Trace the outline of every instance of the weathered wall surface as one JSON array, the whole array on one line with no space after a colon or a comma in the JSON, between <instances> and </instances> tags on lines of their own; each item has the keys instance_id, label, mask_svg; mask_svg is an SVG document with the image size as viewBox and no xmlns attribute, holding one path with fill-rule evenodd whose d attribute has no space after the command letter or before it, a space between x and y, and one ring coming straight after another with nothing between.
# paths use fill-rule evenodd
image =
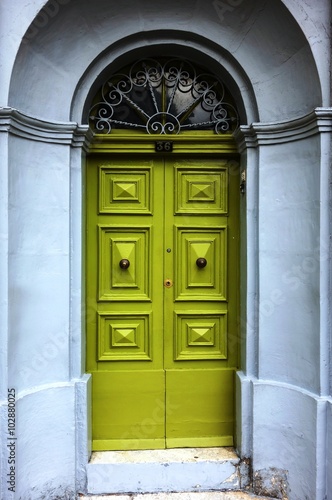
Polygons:
<instances>
[{"instance_id":1,"label":"weathered wall surface","mask_svg":"<svg viewBox=\"0 0 332 500\"><path fill-rule=\"evenodd\" d=\"M254 407L254 443L264 443L264 447L257 444L255 448L254 459L254 472L260 477L273 482L273 476L277 481L284 472L287 479L285 490L289 497L297 500L323 498L316 496L316 461L317 427L318 427L316 402L311 396L290 387L270 386L258 383L255 388Z\"/></svg>"},{"instance_id":2,"label":"weathered wall surface","mask_svg":"<svg viewBox=\"0 0 332 500\"><path fill-rule=\"evenodd\" d=\"M254 485L257 493L276 495L273 484L284 484L279 493L281 498L285 492L294 500L306 498L324 499L326 475L325 434L326 405L329 395L329 321L330 313L329 256L328 195L329 188L323 180L330 170L324 159L325 138L316 133L307 135L307 124L298 128L276 127L260 124L243 130L249 146L247 157L248 190L247 195L247 312L254 311L248 315L244 374L239 375L239 406L242 431L252 421L253 434L246 440L243 432L239 444L244 455L253 455ZM260 146L251 163L250 135L254 129ZM256 269L256 274L249 269Z\"/></svg>"},{"instance_id":3,"label":"weathered wall surface","mask_svg":"<svg viewBox=\"0 0 332 500\"><path fill-rule=\"evenodd\" d=\"M169 40L181 34L194 40L199 37L209 46L217 45L235 59L251 81L258 104L260 121L274 121L305 114L321 103L321 90L311 50L303 34L281 2L262 2L255 0L243 3L240 8L225 12L214 2L196 1L194 7L189 0L151 3L128 1L121 10L115 9L113 2L101 1L97 10L92 2L78 2L71 0L55 18L50 18L47 26L29 39L23 45L15 63L9 101L10 105L34 116L56 120L68 120L70 116L70 105L77 83L86 69L103 51L122 40L131 36L144 34L143 46L150 45L148 33L157 31L161 37L165 36ZM58 106L52 95L62 94L62 105ZM23 63L29 58L29 66ZM306 85L301 85L305 77Z\"/></svg>"},{"instance_id":4,"label":"weathered wall surface","mask_svg":"<svg viewBox=\"0 0 332 500\"><path fill-rule=\"evenodd\" d=\"M25 390L38 385L69 381L70 369L68 346L69 328L70 291L68 285L70 279L69 268L70 241L69 243L70 205L69 193L70 187L68 163L69 159L69 146L61 146L12 137L10 141L9 187L11 202L9 213L9 252L10 256L9 275L10 284L9 297L9 326L11 333L9 340L9 356L11 361L9 374L12 385L19 390Z\"/></svg>"},{"instance_id":5,"label":"weathered wall surface","mask_svg":"<svg viewBox=\"0 0 332 500\"><path fill-rule=\"evenodd\" d=\"M8 96L12 71L22 40L29 27L34 21L40 10L45 4L47 0L35 0L27 2L20 1L16 2L16 8L6 0L0 4L0 51L1 55L0 62L0 98L1 106L8 105ZM67 0L56 0L56 3L64 2Z\"/></svg>"},{"instance_id":6,"label":"weathered wall surface","mask_svg":"<svg viewBox=\"0 0 332 500\"><path fill-rule=\"evenodd\" d=\"M328 404L327 433L327 439L325 440L325 444L327 452L327 471L328 469L327 478L327 484L328 500L330 500L331 496L332 488L332 476L331 472L332 456L332 403L331 400Z\"/></svg>"},{"instance_id":7,"label":"weathered wall surface","mask_svg":"<svg viewBox=\"0 0 332 500\"><path fill-rule=\"evenodd\" d=\"M28 499L33 498L42 498L42 494L46 494L48 498L73 498L75 490L75 431L74 427L75 395L74 389L72 385L57 383L36 391L22 393L17 405L17 409L19 417L17 431L18 440L17 445L17 470L19 474L16 481L16 498Z\"/></svg>"},{"instance_id":8,"label":"weathered wall surface","mask_svg":"<svg viewBox=\"0 0 332 500\"><path fill-rule=\"evenodd\" d=\"M109 66L130 62L134 56L167 52L188 57L224 75L239 103L243 128L242 138L243 164L247 170L247 195L242 199L243 259L242 315L243 335L242 369L238 377L238 447L243 455L252 457L257 486L266 488L276 474L286 481L290 500L322 500L331 497L331 449L332 441L330 323L330 255L329 168L331 155L330 36L331 5L329 1L302 0L266 1L250 0L143 2L129 0L120 5L104 0L96 3L85 0L50 0L44 9L45 0L16 1L3 0L0 6L0 106L8 109L0 110L1 181L0 186L0 226L1 278L0 286L1 432L3 449L0 462L3 499L72 498L75 492L84 489L85 466L88 455L88 381L84 374L84 342L81 322L82 284L82 193L81 148L84 132L72 122L86 122L85 104L91 88L95 88ZM8 387L16 387L18 402L17 490L15 496L7 491L6 404ZM325 107L321 114L310 114L318 107Z\"/></svg>"},{"instance_id":9,"label":"weathered wall surface","mask_svg":"<svg viewBox=\"0 0 332 500\"><path fill-rule=\"evenodd\" d=\"M8 335L2 330L2 355L5 362L1 364L2 400L7 400L7 388L15 388L16 404L15 452L16 456L16 492L8 491L7 477L8 467L7 433L8 423L5 404L2 408L2 476L1 499L38 499L45 495L49 498L74 498L75 491L84 489L84 467L89 455L87 404L89 379L85 375L81 352L83 342L81 320L81 260L72 262L73 246L73 235L79 232L75 247L78 257L81 253L81 200L79 194L81 187L81 152L70 147L77 126L73 124L49 127L43 122L32 121L17 113L9 115L5 108L1 115L2 133L7 126L12 131L6 144L8 155L8 196L6 215L8 227L6 245L2 245L1 267L4 276L8 275L8 289L2 291L2 308L6 305L4 299L7 292L6 320ZM78 180L79 191L76 197L69 193ZM79 220L73 220L71 211L79 213ZM75 161L79 163L79 175L77 179ZM72 359L74 344L78 359Z\"/></svg>"},{"instance_id":10,"label":"weathered wall surface","mask_svg":"<svg viewBox=\"0 0 332 500\"><path fill-rule=\"evenodd\" d=\"M319 135L304 141L296 141L289 143L263 147L260 151L259 196L259 215L260 293L259 328L260 332L259 349L259 374L260 378L288 383L319 393L320 379L317 367L320 362L319 276L320 260L320 224L320 166L317 160L320 155Z\"/></svg>"}]
</instances>

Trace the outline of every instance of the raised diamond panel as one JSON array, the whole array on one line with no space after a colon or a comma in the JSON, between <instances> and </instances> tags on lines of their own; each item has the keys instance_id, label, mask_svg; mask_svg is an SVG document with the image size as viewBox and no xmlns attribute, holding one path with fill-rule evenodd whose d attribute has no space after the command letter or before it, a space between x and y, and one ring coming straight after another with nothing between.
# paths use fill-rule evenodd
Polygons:
<instances>
[{"instance_id":1,"label":"raised diamond panel","mask_svg":"<svg viewBox=\"0 0 332 500\"><path fill-rule=\"evenodd\" d=\"M111 361L150 360L150 330L150 314L136 314L132 315L124 314L114 314L102 313L98 315L98 349L99 361Z\"/></svg>"},{"instance_id":2,"label":"raised diamond panel","mask_svg":"<svg viewBox=\"0 0 332 500\"><path fill-rule=\"evenodd\" d=\"M112 201L121 201L130 199L132 201L139 201L138 195L139 187L139 179L132 182L121 182L113 180L112 192L113 196L111 197Z\"/></svg>"},{"instance_id":3,"label":"raised diamond panel","mask_svg":"<svg viewBox=\"0 0 332 500\"><path fill-rule=\"evenodd\" d=\"M209 201L214 202L216 193L215 184L215 180L210 182L189 182L189 192L188 201Z\"/></svg>"},{"instance_id":4,"label":"raised diamond panel","mask_svg":"<svg viewBox=\"0 0 332 500\"><path fill-rule=\"evenodd\" d=\"M150 300L150 268L149 264L150 260L150 227L127 227L99 226L99 300L105 301L112 300ZM128 260L130 264L127 269L122 269L119 262L124 259Z\"/></svg>"},{"instance_id":5,"label":"raised diamond panel","mask_svg":"<svg viewBox=\"0 0 332 500\"><path fill-rule=\"evenodd\" d=\"M203 229L177 227L177 251L176 284L177 300L225 300L227 279L226 272L226 258L227 240L225 227L216 227ZM197 259L204 258L207 262L206 267L200 268L197 264Z\"/></svg>"},{"instance_id":6,"label":"raised diamond panel","mask_svg":"<svg viewBox=\"0 0 332 500\"><path fill-rule=\"evenodd\" d=\"M201 167L203 168L195 170L181 167L176 167L176 213L197 214L223 214L227 213L227 168L214 169L216 168Z\"/></svg>"},{"instance_id":7,"label":"raised diamond panel","mask_svg":"<svg viewBox=\"0 0 332 500\"><path fill-rule=\"evenodd\" d=\"M112 340L112 346L114 347L118 346L137 347L136 341L135 340L136 336L136 332L135 328L120 328L114 327L116 328L112 328L111 336ZM137 326L136 324L135 327Z\"/></svg>"},{"instance_id":8,"label":"raised diamond panel","mask_svg":"<svg viewBox=\"0 0 332 500\"><path fill-rule=\"evenodd\" d=\"M204 327L205 328L188 325L188 345L214 345L214 338L215 334L214 329L214 323L209 324Z\"/></svg>"},{"instance_id":9,"label":"raised diamond panel","mask_svg":"<svg viewBox=\"0 0 332 500\"><path fill-rule=\"evenodd\" d=\"M101 166L99 169L99 213L114 213L151 214L151 169L148 167L131 169L122 167L114 167Z\"/></svg>"},{"instance_id":10,"label":"raised diamond panel","mask_svg":"<svg viewBox=\"0 0 332 500\"><path fill-rule=\"evenodd\" d=\"M210 314L202 311L194 314L187 314L175 313L175 360L189 360L227 359L227 354L226 340L227 336L227 314L223 312Z\"/></svg>"}]
</instances>

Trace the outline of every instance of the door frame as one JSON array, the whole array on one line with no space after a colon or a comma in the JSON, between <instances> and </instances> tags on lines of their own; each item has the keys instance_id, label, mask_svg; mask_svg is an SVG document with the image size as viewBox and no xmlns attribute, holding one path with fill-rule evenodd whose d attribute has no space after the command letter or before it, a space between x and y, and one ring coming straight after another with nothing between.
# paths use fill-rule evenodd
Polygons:
<instances>
[{"instance_id":1,"label":"door frame","mask_svg":"<svg viewBox=\"0 0 332 500\"><path fill-rule=\"evenodd\" d=\"M216 134L212 131L186 132L182 132L177 135L167 135L139 133L135 132L114 130L111 134L95 134L89 145L87 154L98 153L106 153L110 154L127 153L161 154L165 156L175 154L199 154L202 156L215 154L235 159L239 159L239 153L237 144L235 139L231 133L220 134ZM155 149L155 142L173 142L173 151L168 153L164 151L158 153Z\"/></svg>"},{"instance_id":2,"label":"door frame","mask_svg":"<svg viewBox=\"0 0 332 500\"><path fill-rule=\"evenodd\" d=\"M198 131L183 132L178 135L149 135L142 133L115 130L112 134L104 135L95 134L93 139L90 143L88 148L87 155L101 154L114 155L114 157L129 155L156 156L162 156L163 158L172 157L195 158L199 157L223 159L230 163L229 168L230 175L236 175L238 179L239 187L240 192L241 167L240 156L236 142L232 134L228 134L218 135L211 131L206 132ZM235 343L236 341L238 346L237 353L237 371L241 368L240 363L241 358L240 329L240 320L241 316L240 305L240 270L239 270L237 282L239 292L237 298L237 333ZM172 142L172 152L157 151L156 142ZM234 443L237 441L236 431L238 427L236 421L237 414L236 401L236 385L234 380ZM86 182L83 194L84 212L86 218ZM240 209L238 210L239 222L239 239L241 234L241 230ZM238 255L238 261L240 267L240 244L239 242ZM84 266L88 265L84 254ZM83 241L84 249L87 241ZM89 411L92 416L92 406ZM85 303L87 298L85 290Z\"/></svg>"}]
</instances>

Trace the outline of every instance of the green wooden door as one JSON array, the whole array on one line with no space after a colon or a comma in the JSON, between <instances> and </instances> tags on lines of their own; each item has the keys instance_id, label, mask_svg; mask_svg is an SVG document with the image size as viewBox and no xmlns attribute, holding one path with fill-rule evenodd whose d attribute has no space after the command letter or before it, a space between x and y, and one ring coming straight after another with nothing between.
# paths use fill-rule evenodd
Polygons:
<instances>
[{"instance_id":1,"label":"green wooden door","mask_svg":"<svg viewBox=\"0 0 332 500\"><path fill-rule=\"evenodd\" d=\"M233 444L234 422L234 373L237 363L238 227L238 178L228 172L229 161L214 159L165 159L161 157L116 159L106 155L94 156L89 160L87 172L87 369L92 373L93 450L135 449L198 446L228 446Z\"/></svg>"}]
</instances>

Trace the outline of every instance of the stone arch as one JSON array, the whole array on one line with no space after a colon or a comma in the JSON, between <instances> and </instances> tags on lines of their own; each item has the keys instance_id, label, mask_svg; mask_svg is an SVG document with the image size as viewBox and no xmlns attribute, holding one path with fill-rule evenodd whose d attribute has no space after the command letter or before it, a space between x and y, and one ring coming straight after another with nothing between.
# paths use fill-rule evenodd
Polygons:
<instances>
[{"instance_id":1,"label":"stone arch","mask_svg":"<svg viewBox=\"0 0 332 500\"><path fill-rule=\"evenodd\" d=\"M91 100L98 88L108 75L118 70L125 65L143 57L156 57L160 54L187 58L197 64L202 64L221 79L227 87L237 105L241 124L246 124L258 120L258 112L251 84L243 71L231 55L219 50L206 40L198 36L190 48L185 46L185 37L183 33L174 33L172 38L169 34L158 33L149 33L150 43L148 47L141 46L140 36L134 36L119 42L116 47L111 47L93 62L82 77L78 85L72 102L71 119L78 122L87 123L87 115Z\"/></svg>"},{"instance_id":2,"label":"stone arch","mask_svg":"<svg viewBox=\"0 0 332 500\"><path fill-rule=\"evenodd\" d=\"M208 3L197 0L194 6L188 1L182 2L180 7L176 2L139 4L130 0L122 10L115 10L112 2L101 1L97 10L87 1L80 2L79 12L75 2L62 2L54 17L47 13L47 6L51 6L52 0L43 8L48 21L32 32L33 24L23 40L14 65L10 87L9 104L25 113L44 119L65 121L70 118L72 101L78 82L82 83L82 75L88 75L92 68L97 69L96 61L104 61L104 69L107 64L107 54L113 53L113 59L130 50L139 50L139 44L152 52L158 34L158 45L171 43L176 48L181 39L186 50L201 51L200 57L216 58L221 64L227 62L226 67L233 81L241 72L242 76L237 83L243 94L247 93L250 81L257 104L257 113L248 113L248 121L279 121L304 115L321 104L321 88L315 62L306 38L295 20L282 2L261 2L253 0L222 10L218 2ZM245 107L248 111L252 105L244 98ZM57 96L61 97L61 105L58 105ZM75 121L79 117L74 109Z\"/></svg>"}]
</instances>

